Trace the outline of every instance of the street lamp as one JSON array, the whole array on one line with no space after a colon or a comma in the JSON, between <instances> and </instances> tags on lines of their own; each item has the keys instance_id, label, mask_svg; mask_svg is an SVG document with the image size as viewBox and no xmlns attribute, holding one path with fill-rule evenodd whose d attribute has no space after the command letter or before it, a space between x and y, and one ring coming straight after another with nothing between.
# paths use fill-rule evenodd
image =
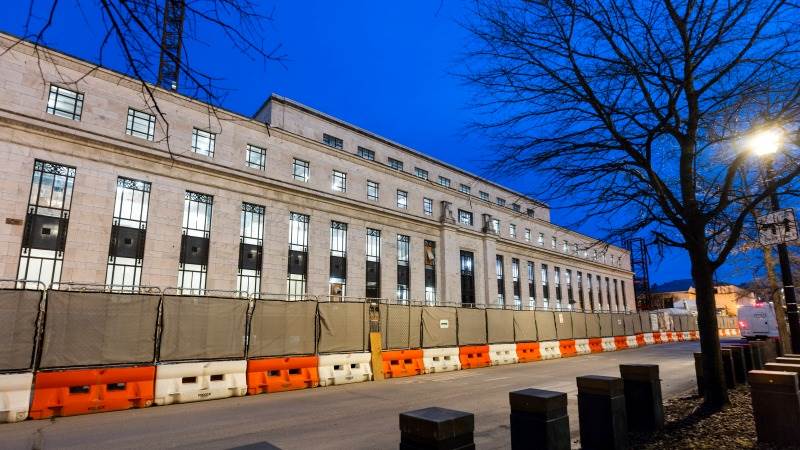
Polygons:
<instances>
[{"instance_id":1,"label":"street lamp","mask_svg":"<svg viewBox=\"0 0 800 450\"><path fill-rule=\"evenodd\" d=\"M800 353L800 319L794 287L790 261L787 246L783 242L778 244L778 251L786 310L787 321L789 326L791 347L793 353ZM781 128L765 128L753 134L748 140L748 146L753 153L763 158L766 174L766 184L774 179L775 175L773 167L774 155L781 149L783 134ZM770 195L771 211L780 211L778 194L774 190Z\"/></svg>"}]
</instances>

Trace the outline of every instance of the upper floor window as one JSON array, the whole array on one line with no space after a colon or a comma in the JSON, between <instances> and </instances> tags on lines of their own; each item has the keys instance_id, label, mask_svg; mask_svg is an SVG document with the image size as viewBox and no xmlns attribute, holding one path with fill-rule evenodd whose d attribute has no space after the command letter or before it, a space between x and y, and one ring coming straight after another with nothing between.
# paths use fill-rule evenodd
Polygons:
<instances>
[{"instance_id":1,"label":"upper floor window","mask_svg":"<svg viewBox=\"0 0 800 450\"><path fill-rule=\"evenodd\" d=\"M505 206L506 204L506 200L500 197L497 197L496 200L497 205L501 206Z\"/></svg>"},{"instance_id":2,"label":"upper floor window","mask_svg":"<svg viewBox=\"0 0 800 450\"><path fill-rule=\"evenodd\" d=\"M47 106L47 113L66 118L79 121L81 118L83 102L83 94L53 85L51 85Z\"/></svg>"},{"instance_id":3,"label":"upper floor window","mask_svg":"<svg viewBox=\"0 0 800 450\"><path fill-rule=\"evenodd\" d=\"M428 198L423 198L423 211L425 215L431 216L433 213L433 203L432 199Z\"/></svg>"},{"instance_id":4,"label":"upper floor window","mask_svg":"<svg viewBox=\"0 0 800 450\"><path fill-rule=\"evenodd\" d=\"M526 242L530 242L531 240L531 230L528 228L525 229L524 237Z\"/></svg>"},{"instance_id":5,"label":"upper floor window","mask_svg":"<svg viewBox=\"0 0 800 450\"><path fill-rule=\"evenodd\" d=\"M343 140L334 136L326 134L323 134L323 143L328 146L334 148L339 149L343 149Z\"/></svg>"},{"instance_id":6,"label":"upper floor window","mask_svg":"<svg viewBox=\"0 0 800 450\"><path fill-rule=\"evenodd\" d=\"M265 170L266 162L266 150L262 148L248 144L246 150L246 164L248 167L260 170Z\"/></svg>"},{"instance_id":7,"label":"upper floor window","mask_svg":"<svg viewBox=\"0 0 800 450\"><path fill-rule=\"evenodd\" d=\"M529 217L533 217L535 216L535 212L534 208L527 208L527 214Z\"/></svg>"},{"instance_id":8,"label":"upper floor window","mask_svg":"<svg viewBox=\"0 0 800 450\"><path fill-rule=\"evenodd\" d=\"M538 233L537 243L541 246L545 245L544 244L544 233L540 233L542 232Z\"/></svg>"},{"instance_id":9,"label":"upper floor window","mask_svg":"<svg viewBox=\"0 0 800 450\"><path fill-rule=\"evenodd\" d=\"M155 118L153 115L130 108L129 108L127 117L126 134L137 137L153 141L154 137Z\"/></svg>"},{"instance_id":10,"label":"upper floor window","mask_svg":"<svg viewBox=\"0 0 800 450\"><path fill-rule=\"evenodd\" d=\"M310 166L308 161L301 160L295 158L293 162L293 175L294 179L300 181L304 182L308 182L310 175Z\"/></svg>"},{"instance_id":11,"label":"upper floor window","mask_svg":"<svg viewBox=\"0 0 800 450\"><path fill-rule=\"evenodd\" d=\"M441 176L439 176L438 180L440 185L444 186L445 187L450 187L451 183L451 180L448 178Z\"/></svg>"},{"instance_id":12,"label":"upper floor window","mask_svg":"<svg viewBox=\"0 0 800 450\"><path fill-rule=\"evenodd\" d=\"M388 158L388 163L391 168L399 171L403 171L403 162L392 158Z\"/></svg>"},{"instance_id":13,"label":"upper floor window","mask_svg":"<svg viewBox=\"0 0 800 450\"><path fill-rule=\"evenodd\" d=\"M367 197L369 200L373 200L377 201L379 198L379 183L369 180L367 182Z\"/></svg>"},{"instance_id":14,"label":"upper floor window","mask_svg":"<svg viewBox=\"0 0 800 450\"><path fill-rule=\"evenodd\" d=\"M205 156L213 157L215 148L215 133L213 133L195 128L193 128L192 139L192 151Z\"/></svg>"},{"instance_id":15,"label":"upper floor window","mask_svg":"<svg viewBox=\"0 0 800 450\"><path fill-rule=\"evenodd\" d=\"M459 191L466 194L470 194L471 192L471 187L465 184L460 184Z\"/></svg>"},{"instance_id":16,"label":"upper floor window","mask_svg":"<svg viewBox=\"0 0 800 450\"><path fill-rule=\"evenodd\" d=\"M509 235L511 238L515 238L516 236L516 225L514 224L509 224Z\"/></svg>"},{"instance_id":17,"label":"upper floor window","mask_svg":"<svg viewBox=\"0 0 800 450\"><path fill-rule=\"evenodd\" d=\"M416 176L422 179L427 180L429 179L429 175L428 171L417 167L416 169L415 167L415 176Z\"/></svg>"},{"instance_id":18,"label":"upper floor window","mask_svg":"<svg viewBox=\"0 0 800 450\"><path fill-rule=\"evenodd\" d=\"M375 152L372 150L362 147L359 146L357 152L357 156L372 161L374 161L375 157Z\"/></svg>"},{"instance_id":19,"label":"upper floor window","mask_svg":"<svg viewBox=\"0 0 800 450\"><path fill-rule=\"evenodd\" d=\"M521 210L521 206L518 204L514 203L513 205L512 203L512 209L516 212L520 212Z\"/></svg>"},{"instance_id":20,"label":"upper floor window","mask_svg":"<svg viewBox=\"0 0 800 450\"><path fill-rule=\"evenodd\" d=\"M471 226L473 225L473 216L472 212L467 211L459 209L458 212L458 219L460 224Z\"/></svg>"},{"instance_id":21,"label":"upper floor window","mask_svg":"<svg viewBox=\"0 0 800 450\"><path fill-rule=\"evenodd\" d=\"M564 240L562 246L562 251L565 253L567 253L569 248L569 242L566 240Z\"/></svg>"},{"instance_id":22,"label":"upper floor window","mask_svg":"<svg viewBox=\"0 0 800 450\"><path fill-rule=\"evenodd\" d=\"M333 169L332 178L332 190L336 192L342 192L342 193L346 192L346 182L347 174Z\"/></svg>"},{"instance_id":23,"label":"upper floor window","mask_svg":"<svg viewBox=\"0 0 800 450\"><path fill-rule=\"evenodd\" d=\"M500 234L500 220L498 219L493 218L491 221L491 227L493 232L498 235Z\"/></svg>"},{"instance_id":24,"label":"upper floor window","mask_svg":"<svg viewBox=\"0 0 800 450\"><path fill-rule=\"evenodd\" d=\"M551 239L551 247L552 249L556 249L557 245L557 239L554 235Z\"/></svg>"},{"instance_id":25,"label":"upper floor window","mask_svg":"<svg viewBox=\"0 0 800 450\"><path fill-rule=\"evenodd\" d=\"M490 197L489 193L481 191L479 191L480 200L489 201Z\"/></svg>"},{"instance_id":26,"label":"upper floor window","mask_svg":"<svg viewBox=\"0 0 800 450\"><path fill-rule=\"evenodd\" d=\"M397 191L397 207L402 209L406 209L407 207L408 198L408 194L406 191L398 190Z\"/></svg>"}]
</instances>

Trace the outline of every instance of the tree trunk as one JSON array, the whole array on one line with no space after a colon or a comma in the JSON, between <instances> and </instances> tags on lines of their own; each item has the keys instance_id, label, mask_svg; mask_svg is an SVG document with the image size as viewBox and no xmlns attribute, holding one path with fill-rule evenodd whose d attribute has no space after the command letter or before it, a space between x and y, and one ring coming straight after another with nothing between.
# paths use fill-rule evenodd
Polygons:
<instances>
[{"instance_id":1,"label":"tree trunk","mask_svg":"<svg viewBox=\"0 0 800 450\"><path fill-rule=\"evenodd\" d=\"M696 292L696 301L698 313L698 326L700 334L700 344L703 357L702 362L705 396L704 406L714 410L719 409L728 403L727 389L723 371L718 330L714 289L713 270L704 250L695 249L689 251L692 264L692 275Z\"/></svg>"}]
</instances>

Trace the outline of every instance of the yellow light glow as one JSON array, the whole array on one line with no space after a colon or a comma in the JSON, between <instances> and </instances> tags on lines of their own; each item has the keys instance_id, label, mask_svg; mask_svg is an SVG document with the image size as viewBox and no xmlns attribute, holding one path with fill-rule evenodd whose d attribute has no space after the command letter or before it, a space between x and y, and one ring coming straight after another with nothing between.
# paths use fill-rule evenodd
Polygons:
<instances>
[{"instance_id":1,"label":"yellow light glow","mask_svg":"<svg viewBox=\"0 0 800 450\"><path fill-rule=\"evenodd\" d=\"M782 132L778 129L773 128L769 129L765 129L757 132L750 137L748 141L748 146L752 152L759 156L763 156L776 153L780 148L782 137Z\"/></svg>"}]
</instances>

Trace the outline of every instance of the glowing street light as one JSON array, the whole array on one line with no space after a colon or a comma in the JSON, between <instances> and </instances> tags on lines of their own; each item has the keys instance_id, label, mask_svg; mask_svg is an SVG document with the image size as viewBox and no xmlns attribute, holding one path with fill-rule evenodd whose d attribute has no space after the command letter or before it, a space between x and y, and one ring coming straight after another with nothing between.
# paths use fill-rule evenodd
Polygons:
<instances>
[{"instance_id":1,"label":"glowing street light","mask_svg":"<svg viewBox=\"0 0 800 450\"><path fill-rule=\"evenodd\" d=\"M747 139L747 146L756 156L765 156L777 153L781 147L783 135L782 131L778 128L769 128L758 131Z\"/></svg>"}]
</instances>

